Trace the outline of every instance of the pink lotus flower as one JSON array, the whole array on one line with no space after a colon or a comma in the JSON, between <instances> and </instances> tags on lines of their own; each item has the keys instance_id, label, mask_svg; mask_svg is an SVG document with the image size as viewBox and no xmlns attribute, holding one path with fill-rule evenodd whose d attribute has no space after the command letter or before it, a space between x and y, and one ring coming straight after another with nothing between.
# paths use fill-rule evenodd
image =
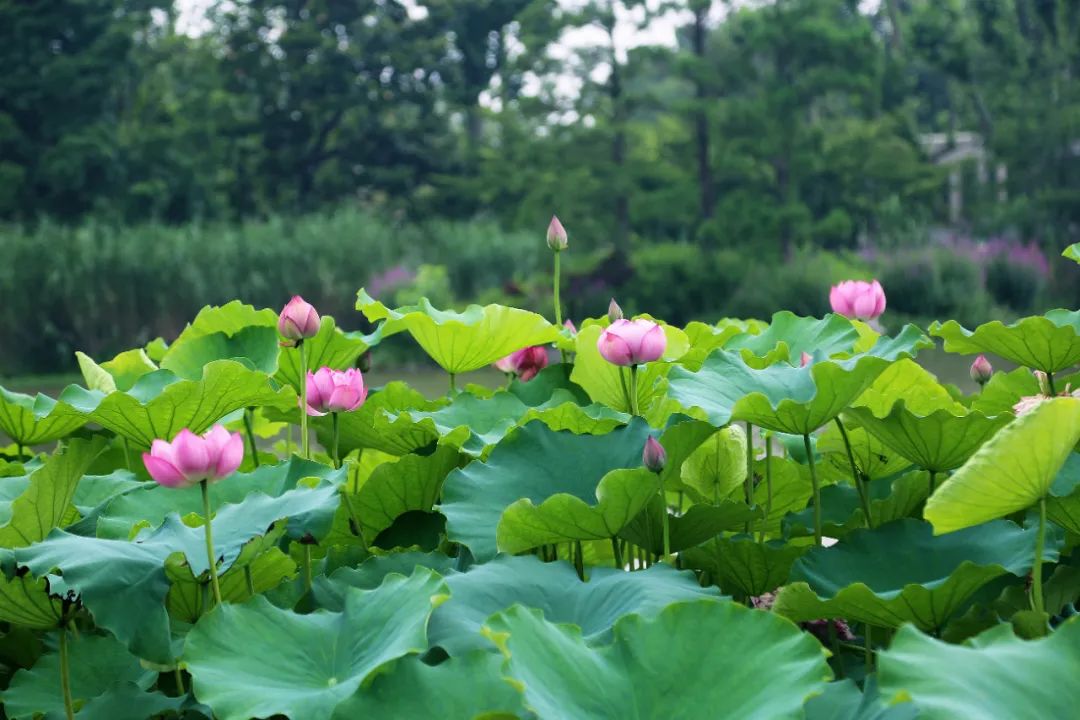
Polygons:
<instances>
[{"instance_id":1,"label":"pink lotus flower","mask_svg":"<svg viewBox=\"0 0 1080 720\"><path fill-rule=\"evenodd\" d=\"M360 407L366 400L367 394L361 371L353 367L343 371L322 367L315 374L307 373L306 395L307 399L306 411L308 415L321 416L331 413L348 412Z\"/></svg>"},{"instance_id":2,"label":"pink lotus flower","mask_svg":"<svg viewBox=\"0 0 1080 720\"><path fill-rule=\"evenodd\" d=\"M1014 414L1018 417L1028 414L1033 411L1049 398L1043 395L1023 396L1018 402L1014 404L1013 409Z\"/></svg>"},{"instance_id":3,"label":"pink lotus flower","mask_svg":"<svg viewBox=\"0 0 1080 720\"><path fill-rule=\"evenodd\" d=\"M645 467L656 474L662 472L666 464L667 456L666 452L662 445L653 437L649 435L644 446L642 460Z\"/></svg>"},{"instance_id":4,"label":"pink lotus flower","mask_svg":"<svg viewBox=\"0 0 1080 720\"><path fill-rule=\"evenodd\" d=\"M990 379L993 373L992 366L985 356L980 354L971 365L969 372L972 380L981 386L986 384Z\"/></svg>"},{"instance_id":5,"label":"pink lotus flower","mask_svg":"<svg viewBox=\"0 0 1080 720\"><path fill-rule=\"evenodd\" d=\"M830 303L833 311L851 319L857 319L867 321L875 320L884 312L886 305L886 299L883 289L877 280L868 283L863 281L849 280L832 287L830 291Z\"/></svg>"},{"instance_id":6,"label":"pink lotus flower","mask_svg":"<svg viewBox=\"0 0 1080 720\"><path fill-rule=\"evenodd\" d=\"M495 362L494 366L502 372L516 374L524 382L528 382L547 366L549 360L547 350L541 346L534 346L521 349Z\"/></svg>"},{"instance_id":7,"label":"pink lotus flower","mask_svg":"<svg viewBox=\"0 0 1080 720\"><path fill-rule=\"evenodd\" d=\"M142 455L144 464L151 477L160 485L172 488L188 487L202 481L215 482L229 476L239 467L244 455L243 439L239 433L229 433L222 425L216 425L203 436L196 435L186 428L180 431L171 443L161 439L153 440L150 452Z\"/></svg>"},{"instance_id":8,"label":"pink lotus flower","mask_svg":"<svg viewBox=\"0 0 1080 720\"><path fill-rule=\"evenodd\" d=\"M297 295L290 300L279 314L278 327L280 334L288 340L299 340L314 337L319 331L321 319L314 307Z\"/></svg>"},{"instance_id":9,"label":"pink lotus flower","mask_svg":"<svg viewBox=\"0 0 1080 720\"><path fill-rule=\"evenodd\" d=\"M566 231L559 219L553 215L549 224L546 236L546 241L549 248L557 253L568 248L568 240Z\"/></svg>"},{"instance_id":10,"label":"pink lotus flower","mask_svg":"<svg viewBox=\"0 0 1080 720\"><path fill-rule=\"evenodd\" d=\"M620 366L633 366L657 360L661 357L666 349L666 336L661 325L645 319L638 319L631 321L619 319L601 333L597 345L600 353L607 361Z\"/></svg>"}]
</instances>

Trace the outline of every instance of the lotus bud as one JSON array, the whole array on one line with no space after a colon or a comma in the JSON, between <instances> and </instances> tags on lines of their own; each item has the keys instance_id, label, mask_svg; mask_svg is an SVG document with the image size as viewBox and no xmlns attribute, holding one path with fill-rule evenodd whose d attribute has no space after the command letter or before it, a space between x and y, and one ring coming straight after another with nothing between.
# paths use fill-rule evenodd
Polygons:
<instances>
[{"instance_id":1,"label":"lotus bud","mask_svg":"<svg viewBox=\"0 0 1080 720\"><path fill-rule=\"evenodd\" d=\"M621 318L604 330L598 339L597 346L600 353L607 361L620 366L634 366L661 359L666 349L667 339L662 327L656 323L645 319L638 319L630 321Z\"/></svg>"},{"instance_id":2,"label":"lotus bud","mask_svg":"<svg viewBox=\"0 0 1080 720\"><path fill-rule=\"evenodd\" d=\"M886 305L886 298L882 287L876 279L871 282L859 281L843 281L830 289L830 303L833 311L851 319L857 319L865 321L872 321L876 319L884 312Z\"/></svg>"},{"instance_id":3,"label":"lotus bud","mask_svg":"<svg viewBox=\"0 0 1080 720\"><path fill-rule=\"evenodd\" d=\"M972 364L969 371L971 379L981 387L989 381L993 373L993 369L991 364L984 355L979 354Z\"/></svg>"},{"instance_id":4,"label":"lotus bud","mask_svg":"<svg viewBox=\"0 0 1080 720\"><path fill-rule=\"evenodd\" d=\"M645 467L649 470L658 474L662 472L666 464L667 458L666 452L662 445L653 437L649 436L644 446L642 459Z\"/></svg>"},{"instance_id":5,"label":"lotus bud","mask_svg":"<svg viewBox=\"0 0 1080 720\"><path fill-rule=\"evenodd\" d=\"M1038 386L1041 394L1045 396L1050 396L1052 395L1049 382L1049 378L1046 372L1038 370L1033 370L1032 372L1038 383Z\"/></svg>"},{"instance_id":6,"label":"lotus bud","mask_svg":"<svg viewBox=\"0 0 1080 720\"><path fill-rule=\"evenodd\" d=\"M801 355L800 362L800 367L805 367L813 362L813 357L809 353L804 351Z\"/></svg>"},{"instance_id":7,"label":"lotus bud","mask_svg":"<svg viewBox=\"0 0 1080 720\"><path fill-rule=\"evenodd\" d=\"M244 453L243 439L239 433L229 433L222 425L216 425L202 437L185 428L170 442L159 439L153 441L150 452L142 454L143 462L151 477L160 485L172 488L188 487L204 480L212 483L231 475L241 464Z\"/></svg>"},{"instance_id":8,"label":"lotus bud","mask_svg":"<svg viewBox=\"0 0 1080 720\"><path fill-rule=\"evenodd\" d=\"M560 252L568 248L568 239L566 231L557 217L553 215L548 227L546 238L547 244L550 249L556 252Z\"/></svg>"},{"instance_id":9,"label":"lotus bud","mask_svg":"<svg viewBox=\"0 0 1080 720\"><path fill-rule=\"evenodd\" d=\"M319 331L321 319L314 307L297 295L288 302L279 315L278 328L281 335L289 340L297 341L314 337Z\"/></svg>"},{"instance_id":10,"label":"lotus bud","mask_svg":"<svg viewBox=\"0 0 1080 720\"><path fill-rule=\"evenodd\" d=\"M570 319L566 319L563 324L563 327L568 330L571 336L576 336L578 332L577 328L574 324Z\"/></svg>"},{"instance_id":11,"label":"lotus bud","mask_svg":"<svg viewBox=\"0 0 1080 720\"><path fill-rule=\"evenodd\" d=\"M624 315L622 309L616 302L614 298L612 298L609 304L607 315L609 322L613 324L618 320L624 319Z\"/></svg>"}]
</instances>

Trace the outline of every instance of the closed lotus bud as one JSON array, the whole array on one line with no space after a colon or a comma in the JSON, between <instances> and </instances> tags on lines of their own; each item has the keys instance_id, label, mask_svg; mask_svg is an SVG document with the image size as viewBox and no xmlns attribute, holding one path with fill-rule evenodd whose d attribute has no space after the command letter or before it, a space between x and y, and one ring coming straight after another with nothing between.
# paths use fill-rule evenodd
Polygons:
<instances>
[{"instance_id":1,"label":"closed lotus bud","mask_svg":"<svg viewBox=\"0 0 1080 720\"><path fill-rule=\"evenodd\" d=\"M568 330L571 336L576 336L578 332L577 328L574 324L570 319L566 319L563 324L564 328Z\"/></svg>"},{"instance_id":2,"label":"closed lotus bud","mask_svg":"<svg viewBox=\"0 0 1080 720\"><path fill-rule=\"evenodd\" d=\"M875 320L884 312L886 305L886 298L882 287L876 279L870 282L852 280L842 282L830 289L830 303L834 312L849 318L867 321Z\"/></svg>"},{"instance_id":3,"label":"closed lotus bud","mask_svg":"<svg viewBox=\"0 0 1080 720\"><path fill-rule=\"evenodd\" d=\"M991 378L993 371L992 365L985 356L980 354L971 365L969 372L972 380L981 386L985 385Z\"/></svg>"},{"instance_id":4,"label":"closed lotus bud","mask_svg":"<svg viewBox=\"0 0 1080 720\"><path fill-rule=\"evenodd\" d=\"M660 359L666 350L667 340L663 328L654 322L642 318L631 321L618 320L602 331L597 343L600 354L610 363L621 366L635 366Z\"/></svg>"},{"instance_id":5,"label":"closed lotus bud","mask_svg":"<svg viewBox=\"0 0 1080 720\"><path fill-rule=\"evenodd\" d=\"M1041 394L1045 396L1049 396L1053 393L1051 393L1048 375L1044 371L1034 370L1032 372L1038 383L1038 386Z\"/></svg>"},{"instance_id":6,"label":"closed lotus bud","mask_svg":"<svg viewBox=\"0 0 1080 720\"><path fill-rule=\"evenodd\" d=\"M559 219L553 215L548 227L547 232L546 239L548 247L557 253L568 248L568 239L566 231Z\"/></svg>"},{"instance_id":7,"label":"closed lotus bud","mask_svg":"<svg viewBox=\"0 0 1080 720\"><path fill-rule=\"evenodd\" d=\"M667 458L666 452L662 445L653 437L649 436L644 446L642 459L645 467L654 473L658 473L662 472L666 464Z\"/></svg>"},{"instance_id":8,"label":"closed lotus bud","mask_svg":"<svg viewBox=\"0 0 1080 720\"><path fill-rule=\"evenodd\" d=\"M619 320L624 319L624 315L622 309L616 302L614 298L612 298L609 304L607 316L611 324Z\"/></svg>"},{"instance_id":9,"label":"closed lotus bud","mask_svg":"<svg viewBox=\"0 0 1080 720\"><path fill-rule=\"evenodd\" d=\"M297 295L288 302L279 315L278 328L281 335L290 340L300 340L314 337L319 331L321 319L313 306Z\"/></svg>"},{"instance_id":10,"label":"closed lotus bud","mask_svg":"<svg viewBox=\"0 0 1080 720\"><path fill-rule=\"evenodd\" d=\"M809 353L804 351L801 355L800 362L800 367L805 367L811 363L813 359Z\"/></svg>"}]
</instances>

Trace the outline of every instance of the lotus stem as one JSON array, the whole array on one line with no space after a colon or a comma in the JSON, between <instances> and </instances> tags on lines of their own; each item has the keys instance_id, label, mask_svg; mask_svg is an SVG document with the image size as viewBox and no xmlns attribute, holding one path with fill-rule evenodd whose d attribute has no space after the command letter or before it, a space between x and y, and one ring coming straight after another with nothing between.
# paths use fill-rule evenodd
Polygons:
<instances>
[{"instance_id":1,"label":"lotus stem","mask_svg":"<svg viewBox=\"0 0 1080 720\"><path fill-rule=\"evenodd\" d=\"M582 542L579 540L575 540L571 550L571 554L573 558L576 571L580 580L584 581L584 563Z\"/></svg>"},{"instance_id":2,"label":"lotus stem","mask_svg":"<svg viewBox=\"0 0 1080 720\"><path fill-rule=\"evenodd\" d=\"M246 587L251 597L255 595L255 590L251 568L250 564L244 566L243 570L244 574Z\"/></svg>"},{"instance_id":3,"label":"lotus stem","mask_svg":"<svg viewBox=\"0 0 1080 720\"><path fill-rule=\"evenodd\" d=\"M339 413L331 412L332 426L332 446L331 453L333 464L335 469L339 469L341 465L339 454Z\"/></svg>"},{"instance_id":4,"label":"lotus stem","mask_svg":"<svg viewBox=\"0 0 1080 720\"><path fill-rule=\"evenodd\" d=\"M1043 555L1045 542L1046 520L1046 504L1045 495L1039 499L1039 522L1036 540L1035 553L1032 572L1032 604L1035 611L1041 614L1045 613L1045 605L1043 593L1042 570Z\"/></svg>"},{"instance_id":5,"label":"lotus stem","mask_svg":"<svg viewBox=\"0 0 1080 720\"><path fill-rule=\"evenodd\" d=\"M303 543L303 562L304 582L305 592L311 592L313 580L312 558L311 545L307 543Z\"/></svg>"},{"instance_id":6,"label":"lotus stem","mask_svg":"<svg viewBox=\"0 0 1080 720\"><path fill-rule=\"evenodd\" d=\"M1047 382L1049 389L1051 397L1056 397L1057 393L1055 387L1054 376L1052 372L1047 372Z\"/></svg>"},{"instance_id":7,"label":"lotus stem","mask_svg":"<svg viewBox=\"0 0 1080 720\"><path fill-rule=\"evenodd\" d=\"M618 538L612 536L611 542L613 551L614 563L615 568L619 569L623 569L623 562L621 548Z\"/></svg>"},{"instance_id":8,"label":"lotus stem","mask_svg":"<svg viewBox=\"0 0 1080 720\"><path fill-rule=\"evenodd\" d=\"M245 408L243 416L243 420L252 458L254 463L254 467L258 468L260 464L253 426L253 408Z\"/></svg>"},{"instance_id":9,"label":"lotus stem","mask_svg":"<svg viewBox=\"0 0 1080 720\"><path fill-rule=\"evenodd\" d=\"M745 422L746 436L746 475L744 485L746 500L748 506L753 508L754 502L753 494L754 490L754 474L753 469L754 459L753 436L753 425L749 422ZM750 519L746 521L745 530L747 534L752 535L753 529L753 521Z\"/></svg>"},{"instance_id":10,"label":"lotus stem","mask_svg":"<svg viewBox=\"0 0 1080 720\"><path fill-rule=\"evenodd\" d=\"M184 684L182 672L179 666L174 666L174 676L178 693L181 696L186 694L186 690Z\"/></svg>"},{"instance_id":11,"label":"lotus stem","mask_svg":"<svg viewBox=\"0 0 1080 720\"><path fill-rule=\"evenodd\" d=\"M21 462L23 457L24 447L21 443L17 443L17 454L16 461Z\"/></svg>"},{"instance_id":12,"label":"lotus stem","mask_svg":"<svg viewBox=\"0 0 1080 720\"><path fill-rule=\"evenodd\" d=\"M213 543L211 505L208 490L208 481L203 479L200 484L205 520L204 525L206 549L212 588L216 606L222 604L222 599L217 571L215 555L213 548Z\"/></svg>"},{"instance_id":13,"label":"lotus stem","mask_svg":"<svg viewBox=\"0 0 1080 720\"><path fill-rule=\"evenodd\" d=\"M870 500L867 488L862 479L862 475L859 471L855 461L852 448L848 434L841 420L838 416L835 421L840 433L844 445L851 469L853 481L857 490L864 515L867 528L872 528L873 524Z\"/></svg>"},{"instance_id":14,"label":"lotus stem","mask_svg":"<svg viewBox=\"0 0 1080 720\"><path fill-rule=\"evenodd\" d=\"M563 324L561 308L560 292L561 280L561 252L555 251L554 256L553 296L555 323L557 329L561 331ZM566 364L566 355L564 350L560 347L560 355L562 363Z\"/></svg>"},{"instance_id":15,"label":"lotus stem","mask_svg":"<svg viewBox=\"0 0 1080 720\"><path fill-rule=\"evenodd\" d=\"M133 472L133 469L130 451L130 446L127 437L121 437L124 454L126 467L129 472ZM20 445L20 459L22 453Z\"/></svg>"},{"instance_id":16,"label":"lotus stem","mask_svg":"<svg viewBox=\"0 0 1080 720\"><path fill-rule=\"evenodd\" d=\"M625 368L621 367L617 367L620 383L626 402L628 411L632 410L633 404L631 398L630 391L626 381Z\"/></svg>"},{"instance_id":17,"label":"lotus stem","mask_svg":"<svg viewBox=\"0 0 1080 720\"><path fill-rule=\"evenodd\" d=\"M864 663L867 674L869 673L873 665L872 629L870 625L864 623Z\"/></svg>"},{"instance_id":18,"label":"lotus stem","mask_svg":"<svg viewBox=\"0 0 1080 720\"><path fill-rule=\"evenodd\" d=\"M60 663L61 689L63 698L65 713L67 720L74 720L75 715L74 710L70 679L70 668L68 640L66 628L61 624L59 645Z\"/></svg>"},{"instance_id":19,"label":"lotus stem","mask_svg":"<svg viewBox=\"0 0 1080 720\"><path fill-rule=\"evenodd\" d=\"M772 506L772 494L773 496L771 467L772 465L772 438L771 434L765 434L765 469L766 493L765 520L767 521L771 514ZM763 526L759 532L759 542L764 542L766 531Z\"/></svg>"},{"instance_id":20,"label":"lotus stem","mask_svg":"<svg viewBox=\"0 0 1080 720\"><path fill-rule=\"evenodd\" d=\"M630 398L630 404L631 414L635 416L639 416L638 399L638 384L637 379L638 367L636 364L630 366L630 384L629 388Z\"/></svg>"},{"instance_id":21,"label":"lotus stem","mask_svg":"<svg viewBox=\"0 0 1080 720\"><path fill-rule=\"evenodd\" d=\"M928 500L934 492L936 488L936 472L931 470L932 471L928 471Z\"/></svg>"},{"instance_id":22,"label":"lotus stem","mask_svg":"<svg viewBox=\"0 0 1080 720\"><path fill-rule=\"evenodd\" d=\"M657 473L658 485L658 490L660 501L662 532L662 538L663 556L666 561L671 556L670 546L670 532L668 510L662 477L661 473Z\"/></svg>"},{"instance_id":23,"label":"lotus stem","mask_svg":"<svg viewBox=\"0 0 1080 720\"><path fill-rule=\"evenodd\" d=\"M822 521L820 487L817 475L814 457L810 439L810 435L806 432L803 436L811 478L813 492L814 510L814 531L815 545L822 546Z\"/></svg>"},{"instance_id":24,"label":"lotus stem","mask_svg":"<svg viewBox=\"0 0 1080 720\"><path fill-rule=\"evenodd\" d=\"M307 356L303 341L302 339L297 341L296 346L300 354L300 402L299 402L301 418L300 426L301 440L301 451L303 459L310 460L310 455L308 425L307 403L306 399L307 395Z\"/></svg>"},{"instance_id":25,"label":"lotus stem","mask_svg":"<svg viewBox=\"0 0 1080 720\"><path fill-rule=\"evenodd\" d=\"M456 374L452 372L448 373L449 377L449 394L452 398L457 393L456 378Z\"/></svg>"}]
</instances>

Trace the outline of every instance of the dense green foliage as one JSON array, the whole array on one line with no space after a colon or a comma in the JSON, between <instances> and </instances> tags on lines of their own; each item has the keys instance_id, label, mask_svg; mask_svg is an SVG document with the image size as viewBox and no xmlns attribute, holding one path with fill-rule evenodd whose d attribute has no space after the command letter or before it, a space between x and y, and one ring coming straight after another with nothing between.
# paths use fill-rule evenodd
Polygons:
<instances>
[{"instance_id":1,"label":"dense green foliage","mask_svg":"<svg viewBox=\"0 0 1080 720\"><path fill-rule=\"evenodd\" d=\"M640 719L897 717L902 718L1065 717L1080 699L1072 675L1079 645L1080 397L1034 397L1041 382L1027 369L993 374L978 395L941 384L916 358L934 342L914 325L885 336L859 320L778 313L769 321L646 326L666 339L650 361L628 372L598 347L598 336L616 331L607 317L585 319L575 334L528 310L496 304L447 311L426 300L392 308L359 290L355 307L376 327L365 336L323 316L299 347L281 341L276 313L235 302L204 308L173 340L132 348L102 363L80 354L83 381L52 398L0 391L0 430L15 442L0 449L0 688L5 717L255 718ZM377 388L339 416L313 416L314 450L297 450L299 367L352 368L361 353L395 337L448 372L449 393L429 399L399 381ZM948 352L987 352L1048 373L1047 387L1073 388L1080 351L1080 313L1059 310L1006 325L995 321L970 330L953 321L931 327ZM237 431L232 465L173 488L141 451L184 468L180 438L165 455L161 443L221 423ZM493 390L453 379L532 343L567 360Z\"/></svg>"}]
</instances>

